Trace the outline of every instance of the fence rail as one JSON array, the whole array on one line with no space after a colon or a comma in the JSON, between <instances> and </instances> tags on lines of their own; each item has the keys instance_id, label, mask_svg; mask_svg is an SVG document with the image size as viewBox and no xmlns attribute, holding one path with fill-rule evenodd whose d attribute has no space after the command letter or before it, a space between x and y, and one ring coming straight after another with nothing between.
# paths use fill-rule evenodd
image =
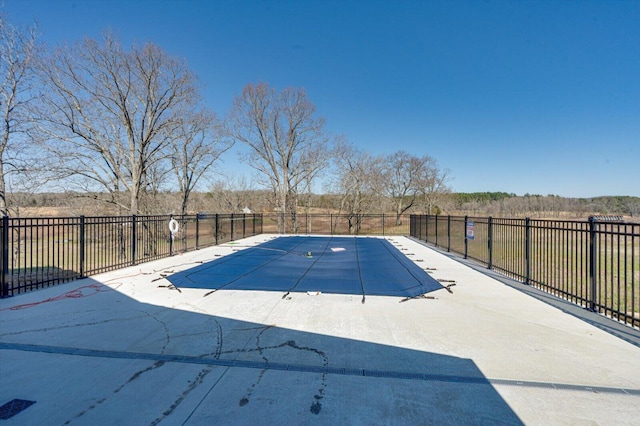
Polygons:
<instances>
[{"instance_id":1,"label":"fence rail","mask_svg":"<svg viewBox=\"0 0 640 426\"><path fill-rule=\"evenodd\" d=\"M43 218L15 218L3 217L0 244L0 297L5 297L144 262L170 256L176 253L194 250L262 233L262 214L199 214L180 216L138 216ZM170 232L169 224L172 218L178 223L176 233Z\"/></svg>"},{"instance_id":2,"label":"fence rail","mask_svg":"<svg viewBox=\"0 0 640 426\"><path fill-rule=\"evenodd\" d=\"M286 232L297 234L345 235L408 235L471 259L508 276L640 329L640 224L625 223L609 217L593 217L588 221L572 221L421 215L401 216L398 221L395 215L298 214L294 226L289 217L279 214L199 214L173 217L177 222L177 232L171 233L169 227L171 216L70 217L64 218L2 218L0 240L0 297L5 297L144 262L263 233L276 233L288 221Z\"/></svg>"},{"instance_id":3,"label":"fence rail","mask_svg":"<svg viewBox=\"0 0 640 426\"><path fill-rule=\"evenodd\" d=\"M510 277L594 311L623 322L635 328L640 328L640 224L624 223L618 217L592 217L587 221L572 221L494 218L490 217L465 217L422 215L412 215L410 219L410 236L464 256Z\"/></svg>"},{"instance_id":4,"label":"fence rail","mask_svg":"<svg viewBox=\"0 0 640 426\"><path fill-rule=\"evenodd\" d=\"M280 233L284 229L285 233L296 234L341 235L409 235L410 215L401 215L398 221L395 214L313 214L298 213L294 222L289 214L276 213L276 214L263 214L263 228L265 233Z\"/></svg>"}]
</instances>

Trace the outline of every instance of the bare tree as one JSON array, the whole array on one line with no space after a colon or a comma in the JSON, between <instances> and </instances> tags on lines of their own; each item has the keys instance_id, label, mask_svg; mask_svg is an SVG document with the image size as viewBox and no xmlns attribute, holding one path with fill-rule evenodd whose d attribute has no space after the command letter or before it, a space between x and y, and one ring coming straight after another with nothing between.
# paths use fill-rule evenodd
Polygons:
<instances>
[{"instance_id":1,"label":"bare tree","mask_svg":"<svg viewBox=\"0 0 640 426\"><path fill-rule=\"evenodd\" d=\"M276 199L276 210L283 214L278 227L280 232L286 232L284 214L291 214L293 232L297 229L297 207L299 190L302 183L314 178L325 166L330 156L329 141L324 129L325 121L315 117L316 108L308 99L304 90L300 89L288 88L279 93L265 83L248 84L234 102L229 118L229 133L233 139L246 145L251 149L244 160L266 179L262 183L273 191Z\"/></svg>"},{"instance_id":2,"label":"bare tree","mask_svg":"<svg viewBox=\"0 0 640 426\"><path fill-rule=\"evenodd\" d=\"M213 203L213 207L214 211L218 211L226 213L240 213L245 207L249 208L253 203L251 199L253 195L244 176L238 177L234 174L228 174L224 179L216 180L211 187L210 192Z\"/></svg>"},{"instance_id":3,"label":"bare tree","mask_svg":"<svg viewBox=\"0 0 640 426\"><path fill-rule=\"evenodd\" d=\"M621 202L624 213L629 215L632 218L637 217L640 213L640 199L637 197L623 197Z\"/></svg>"},{"instance_id":4,"label":"bare tree","mask_svg":"<svg viewBox=\"0 0 640 426\"><path fill-rule=\"evenodd\" d=\"M230 141L223 139L222 126L214 115L203 111L192 114L183 114L188 118L181 122L169 147L172 167L176 176L181 196L181 214L185 215L187 211L189 196L199 181L220 157L225 152L234 144Z\"/></svg>"},{"instance_id":5,"label":"bare tree","mask_svg":"<svg viewBox=\"0 0 640 426\"><path fill-rule=\"evenodd\" d=\"M349 233L359 233L364 214L370 213L376 209L377 197L375 191L375 172L381 168L381 160L357 149L350 144L344 143L338 146L335 158L336 168L336 188L340 196L340 210L348 215Z\"/></svg>"},{"instance_id":6,"label":"bare tree","mask_svg":"<svg viewBox=\"0 0 640 426\"><path fill-rule=\"evenodd\" d=\"M47 147L65 161L65 169L76 178L75 184L84 185L84 189L110 193L109 201L134 214L139 213L141 196L151 177L150 169L162 159L169 142L178 139L175 133L183 130L180 125L186 119L181 115L186 111L193 111L193 105L199 101L195 78L184 62L170 56L153 43L123 49L113 35L107 34L102 41L87 39L73 47L63 46L56 50L41 69L48 87L39 118L48 143ZM128 200L121 199L124 193Z\"/></svg>"},{"instance_id":7,"label":"bare tree","mask_svg":"<svg viewBox=\"0 0 640 426\"><path fill-rule=\"evenodd\" d=\"M427 156L419 158L409 154L404 151L398 151L390 156L383 164L379 182L379 187L385 197L393 202L396 216L396 225L401 225L401 216L404 212L413 207L422 191L422 181L424 173L425 165L429 158Z\"/></svg>"},{"instance_id":8,"label":"bare tree","mask_svg":"<svg viewBox=\"0 0 640 426\"><path fill-rule=\"evenodd\" d=\"M436 160L428 156L424 158L424 164L420 186L420 190L423 196L425 205L425 209L428 214L439 213L441 210L438 205L442 198L443 194L448 194L451 190L447 183L449 179L449 170L441 169L438 165Z\"/></svg>"},{"instance_id":9,"label":"bare tree","mask_svg":"<svg viewBox=\"0 0 640 426\"><path fill-rule=\"evenodd\" d=\"M174 212L179 202L179 194L176 194L171 190L175 188L173 180L173 171L170 159L165 161L157 161L150 163L146 169L142 180L144 184L140 191L139 202L139 212L143 214L166 214L169 212Z\"/></svg>"},{"instance_id":10,"label":"bare tree","mask_svg":"<svg viewBox=\"0 0 640 426\"><path fill-rule=\"evenodd\" d=\"M2 125L0 129L0 214L9 215L9 204L7 200L7 180L12 176L15 181L21 177L25 178L29 170L33 165L33 161L29 162L29 158L34 158L35 150L29 149L30 139L27 134L30 122L30 108L33 98L32 84L35 76L35 64L37 52L37 35L35 26L24 29L16 28L0 13L0 105L2 117ZM29 178L22 181L29 182Z\"/></svg>"}]
</instances>

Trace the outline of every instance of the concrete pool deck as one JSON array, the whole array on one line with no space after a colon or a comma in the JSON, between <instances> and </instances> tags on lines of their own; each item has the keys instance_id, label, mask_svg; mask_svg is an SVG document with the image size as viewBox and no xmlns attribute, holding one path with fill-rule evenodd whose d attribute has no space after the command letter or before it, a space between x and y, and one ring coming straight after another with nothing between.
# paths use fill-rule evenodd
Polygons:
<instances>
[{"instance_id":1,"label":"concrete pool deck","mask_svg":"<svg viewBox=\"0 0 640 426\"><path fill-rule=\"evenodd\" d=\"M271 235L260 235L229 244L204 249L95 276L0 301L0 406L16 399L36 402L0 424L12 425L91 425L332 424L637 424L640 414L640 332L627 327L614 327L614 322L586 312L583 320L567 309L553 305L407 237L386 238L450 290L431 291L423 298L368 296L364 305L357 295L290 293L239 290L175 289L164 277L270 239ZM606 331L609 324L617 335Z\"/></svg>"}]
</instances>

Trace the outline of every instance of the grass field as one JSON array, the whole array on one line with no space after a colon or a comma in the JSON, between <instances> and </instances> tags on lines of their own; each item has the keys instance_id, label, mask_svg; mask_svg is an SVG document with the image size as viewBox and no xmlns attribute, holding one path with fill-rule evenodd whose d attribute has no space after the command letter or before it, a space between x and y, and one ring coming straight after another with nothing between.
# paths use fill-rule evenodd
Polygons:
<instances>
[{"instance_id":1,"label":"grass field","mask_svg":"<svg viewBox=\"0 0 640 426\"><path fill-rule=\"evenodd\" d=\"M592 233L589 222L581 221L469 218L469 222L473 221L474 239L466 239L465 217L451 217L419 216L420 223L414 221L414 236L467 257L518 280L525 282L577 304L597 311L640 328L640 224L598 223ZM592 271L592 240L595 245Z\"/></svg>"}]
</instances>

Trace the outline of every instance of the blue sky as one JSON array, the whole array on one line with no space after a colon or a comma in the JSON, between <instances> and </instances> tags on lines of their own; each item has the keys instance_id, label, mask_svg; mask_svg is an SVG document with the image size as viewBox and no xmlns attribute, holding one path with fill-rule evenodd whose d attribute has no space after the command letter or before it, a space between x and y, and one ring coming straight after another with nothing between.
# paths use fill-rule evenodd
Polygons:
<instances>
[{"instance_id":1,"label":"blue sky","mask_svg":"<svg viewBox=\"0 0 640 426\"><path fill-rule=\"evenodd\" d=\"M279 89L289 86L304 88L332 133L342 134L357 147L373 154L390 154L401 149L416 155L429 155L450 172L450 185L455 192L498 191L576 197L607 195L640 195L640 0L634 1L230 1L4 0L2 9L12 21L24 25L37 20L44 41L51 45L77 41L85 36L96 37L109 28L118 32L124 43L152 41L174 55L184 57L201 80L207 105L222 117L228 112L233 99L247 83L264 81ZM238 170L234 154L226 155L222 170Z\"/></svg>"}]
</instances>

